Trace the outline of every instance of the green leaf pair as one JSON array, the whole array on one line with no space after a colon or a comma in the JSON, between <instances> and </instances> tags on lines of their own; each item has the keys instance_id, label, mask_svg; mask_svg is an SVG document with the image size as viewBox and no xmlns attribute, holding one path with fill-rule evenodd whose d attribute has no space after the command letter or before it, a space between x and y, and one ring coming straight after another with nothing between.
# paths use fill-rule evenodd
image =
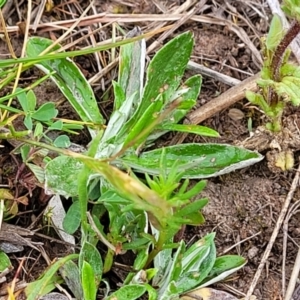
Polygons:
<instances>
[{"instance_id":1,"label":"green leaf pair","mask_svg":"<svg viewBox=\"0 0 300 300\"><path fill-rule=\"evenodd\" d=\"M49 103L45 103L42 105L36 110L36 106L37 102L36 97L33 91L31 89L30 91L18 94L17 98L25 114L24 124L28 130L32 130L33 128L33 124L32 119L39 121L44 122L50 121L57 116L58 112L59 111L55 109L55 107L54 103L50 102ZM22 90L19 88L17 88L17 92Z\"/></svg>"}]
</instances>

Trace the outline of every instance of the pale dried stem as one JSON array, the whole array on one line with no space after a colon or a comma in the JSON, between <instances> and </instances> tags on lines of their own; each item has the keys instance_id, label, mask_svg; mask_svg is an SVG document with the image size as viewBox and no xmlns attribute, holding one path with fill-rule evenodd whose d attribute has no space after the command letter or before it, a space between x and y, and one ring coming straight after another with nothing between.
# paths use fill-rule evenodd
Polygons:
<instances>
[{"instance_id":1,"label":"pale dried stem","mask_svg":"<svg viewBox=\"0 0 300 300\"><path fill-rule=\"evenodd\" d=\"M292 297L297 281L299 275L300 265L300 250L299 248L298 253L295 261L293 270L290 278L288 287L286 292L286 272L285 268L287 253L288 228L288 224L290 219L297 211L300 205L300 201L298 199L292 206L289 210L285 219L283 227L283 237L282 268L282 294L285 298L283 299L288 300L292 299Z\"/></svg>"},{"instance_id":2,"label":"pale dried stem","mask_svg":"<svg viewBox=\"0 0 300 300\"><path fill-rule=\"evenodd\" d=\"M300 165L299 165L288 194L282 208L277 220L276 224L270 239L257 270L246 295L245 300L250 300L250 298L257 284L271 251L278 234L282 225L284 219L288 210L290 203L293 197L295 191L299 183ZM299 156L298 161L300 161L300 157Z\"/></svg>"}]
</instances>

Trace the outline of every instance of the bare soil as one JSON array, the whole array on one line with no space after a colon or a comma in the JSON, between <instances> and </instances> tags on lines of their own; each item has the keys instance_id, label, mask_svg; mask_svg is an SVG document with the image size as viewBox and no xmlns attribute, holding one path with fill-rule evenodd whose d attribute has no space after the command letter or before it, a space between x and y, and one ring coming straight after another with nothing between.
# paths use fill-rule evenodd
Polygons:
<instances>
[{"instance_id":1,"label":"bare soil","mask_svg":"<svg viewBox=\"0 0 300 300\"><path fill-rule=\"evenodd\" d=\"M202 227L187 227L183 238L188 242L202 236L207 232L216 231L217 253L239 254L249 259L246 267L226 282L214 286L222 290L226 290L240 298L247 292L271 236L283 204L291 185L295 172L274 173L269 170L266 159L258 164L236 172L216 178L209 179L202 197L208 197L210 201L203 211L206 221ZM192 60L209 68L237 79L243 80L259 71L259 64L246 43L229 27L211 22L200 22L188 20L167 38L169 39L184 31L191 30L195 38L195 45ZM299 224L300 213L296 211L290 219L288 228L287 257L283 259L283 230L280 231L254 293L257 299L264 300L282 299L282 263L286 266L286 282L288 282L298 249L300 235ZM256 0L250 2L262 13L259 14L243 1L206 0L198 15L209 17L219 17L230 21L245 32L258 50L260 50L259 38L267 32L270 12L264 1ZM208 139L190 135L185 141L205 142L209 141L232 144L245 140L249 135L248 121L251 117L253 130L266 122L261 113L252 107L246 105L247 101L243 99L233 106L204 121L203 124L217 130L222 136L218 139ZM185 1L103 1L95 0L95 7L98 12L106 12L144 14L161 14L163 9L167 10L183 3ZM34 186L33 193L28 204L21 206L21 215L10 223L25 227L29 226L42 210L47 201L39 188ZM11 183L14 190L19 188L13 184L17 168L16 162L8 155L13 146L3 141L4 148L0 148L0 184ZM25 246L25 250L20 255L29 255L24 267L26 271L19 277L30 282L43 272L46 266L38 251ZM231 87L214 78L204 76L202 89L198 104L198 108ZM98 82L93 84L101 109L109 117L112 102L111 93L105 94L106 90L102 90L101 84L109 90L111 80L116 74L114 69ZM62 1L55 1L53 10L43 15L46 20L56 20L71 19L66 12L70 9L78 12L87 5L84 1L64 5ZM48 81L34 90L39 101L61 101L62 97L60 92L52 82ZM68 248L57 243L52 243L41 237L35 236L34 241L44 242L44 248L51 259L68 252ZM97 69L94 56L82 57L75 60L89 79L93 76ZM13 12L6 20L9 25L14 25L25 19L26 5L19 5L21 20ZM10 39L18 56L23 43L23 36L19 33L10 33ZM40 76L38 70L23 73L20 84L26 86ZM120 16L120 23L125 30L132 29L134 25L140 25L144 31L154 23L146 20L137 24L123 22ZM71 107L65 101L59 107L61 116L77 118ZM45 32L38 30L34 35L42 35L54 39L60 35L61 31ZM0 44L0 54L2 59L9 57L7 44L1 39ZM79 138L72 136L72 140L87 145L89 137L85 131ZM111 27L106 27L101 34L107 38L111 37ZM292 108L287 111L285 119L291 114L298 115L299 110ZM232 107L243 114L237 119L232 113ZM103 53L102 60L109 62L109 53ZM19 253L11 258L17 267ZM171 136L162 140L163 144L168 144L172 138ZM294 202L299 200L299 189L294 196ZM297 157L299 149L294 149L295 157ZM16 8L13 3L11 11L16 12ZM8 92L5 88L1 93L3 95ZM194 74L194 71L187 71L188 75ZM24 189L20 189L20 194L24 193ZM37 261L33 265L29 261ZM295 168L299 165L296 160Z\"/></svg>"}]
</instances>

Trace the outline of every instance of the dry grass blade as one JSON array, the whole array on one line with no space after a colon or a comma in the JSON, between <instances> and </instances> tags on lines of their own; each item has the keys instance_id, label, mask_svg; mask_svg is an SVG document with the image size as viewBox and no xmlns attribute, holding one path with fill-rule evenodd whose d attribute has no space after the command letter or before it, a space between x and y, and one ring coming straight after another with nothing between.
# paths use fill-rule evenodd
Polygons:
<instances>
[{"instance_id":1,"label":"dry grass blade","mask_svg":"<svg viewBox=\"0 0 300 300\"><path fill-rule=\"evenodd\" d=\"M186 11L196 4L196 6L194 7L174 24L169 31L166 32L149 46L146 53L150 53L154 50L173 32L180 26L186 22L188 20L205 4L206 0L202 0L197 5L197 1L192 0L194 1L186 1L178 8L175 11L171 12L165 12L164 15L173 14L179 14ZM167 22L153 22L150 27L154 27L156 29L160 28L167 24Z\"/></svg>"},{"instance_id":2,"label":"dry grass blade","mask_svg":"<svg viewBox=\"0 0 300 300\"><path fill-rule=\"evenodd\" d=\"M230 86L234 86L239 84L242 82L241 81L237 79L221 73L206 67L202 65L196 63L192 61L189 61L188 66L188 68L202 75L213 78L213 79L226 84Z\"/></svg>"},{"instance_id":3,"label":"dry grass blade","mask_svg":"<svg viewBox=\"0 0 300 300\"><path fill-rule=\"evenodd\" d=\"M257 270L250 286L247 293L245 300L249 300L252 295L255 288L260 277L267 260L269 256L282 224L287 212L295 191L299 183L300 171L300 165L299 165L288 194L284 203L281 211L279 215L274 229L270 239ZM297 160L300 161L300 158Z\"/></svg>"},{"instance_id":4,"label":"dry grass blade","mask_svg":"<svg viewBox=\"0 0 300 300\"><path fill-rule=\"evenodd\" d=\"M282 294L283 294L285 298L283 299L287 300L292 299L292 296L297 282L300 269L300 248L298 251L294 266L289 282L287 290L286 289L286 284L285 280L286 278L286 274L285 270L287 245L288 233L288 224L291 217L298 212L298 209L300 205L300 201L299 200L293 204L289 210L285 219L283 227L283 235L284 233L283 242L283 255L282 253L283 258L282 265Z\"/></svg>"}]
</instances>

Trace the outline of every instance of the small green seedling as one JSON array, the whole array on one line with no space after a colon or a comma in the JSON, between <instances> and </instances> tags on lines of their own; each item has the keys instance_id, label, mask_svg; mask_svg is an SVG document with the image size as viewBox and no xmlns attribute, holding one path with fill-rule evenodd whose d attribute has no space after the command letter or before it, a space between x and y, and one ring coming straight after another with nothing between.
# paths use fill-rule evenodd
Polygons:
<instances>
[{"instance_id":1,"label":"small green seedling","mask_svg":"<svg viewBox=\"0 0 300 300\"><path fill-rule=\"evenodd\" d=\"M300 15L299 6L300 2L297 0L285 0L283 3L283 9L287 15L294 20L288 30L284 30L282 23L278 15L274 15L271 23L269 32L263 44L263 48L264 62L261 73L261 78L257 83L261 89L257 94L250 91L245 92L247 99L252 103L259 106L270 120L266 125L267 129L276 132L282 131L282 116L286 103L291 102L294 106L299 106L300 102L300 67L289 62L291 51L287 49L290 43L293 41L300 31Z\"/></svg>"}]
</instances>

